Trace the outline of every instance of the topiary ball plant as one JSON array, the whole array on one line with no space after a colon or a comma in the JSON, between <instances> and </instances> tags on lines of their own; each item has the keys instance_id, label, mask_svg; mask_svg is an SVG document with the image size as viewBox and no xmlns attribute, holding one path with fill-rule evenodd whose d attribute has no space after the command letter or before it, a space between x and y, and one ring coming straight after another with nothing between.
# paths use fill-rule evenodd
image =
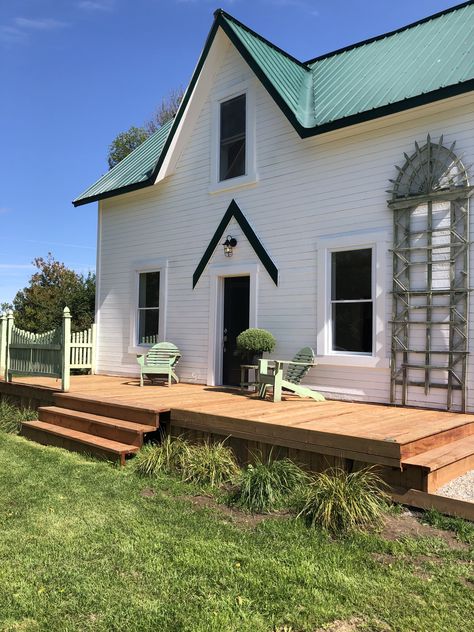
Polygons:
<instances>
[{"instance_id":1,"label":"topiary ball plant","mask_svg":"<svg viewBox=\"0 0 474 632\"><path fill-rule=\"evenodd\" d=\"M237 339L237 346L241 353L249 358L261 358L264 352L269 353L273 351L276 345L276 341L273 335L266 330L258 328L250 328L240 333Z\"/></svg>"}]
</instances>

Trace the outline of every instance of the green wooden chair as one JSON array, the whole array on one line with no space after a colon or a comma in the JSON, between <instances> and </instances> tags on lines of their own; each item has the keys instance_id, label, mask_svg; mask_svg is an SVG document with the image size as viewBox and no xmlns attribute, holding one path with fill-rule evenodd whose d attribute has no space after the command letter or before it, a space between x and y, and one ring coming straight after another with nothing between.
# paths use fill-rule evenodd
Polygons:
<instances>
[{"instance_id":1,"label":"green wooden chair","mask_svg":"<svg viewBox=\"0 0 474 632\"><path fill-rule=\"evenodd\" d=\"M259 394L260 398L265 399L267 392L269 386L273 389L273 402L281 402L282 389L290 391L301 397L309 397L317 401L324 401L325 399L321 394L309 388L300 385L301 380L304 378L312 366L315 366L315 355L313 349L305 347L296 354L292 360L277 360L259 359ZM287 367L286 371L283 370L286 365Z\"/></svg>"},{"instance_id":2,"label":"green wooden chair","mask_svg":"<svg viewBox=\"0 0 474 632\"><path fill-rule=\"evenodd\" d=\"M174 344L167 342L162 342L154 345L149 349L145 355L137 356L137 360L140 367L140 386L144 386L144 376L147 376L153 382L153 376L164 376L167 380L170 387L173 379L179 384L179 379L175 372L176 365L178 364L181 354L179 350Z\"/></svg>"}]
</instances>

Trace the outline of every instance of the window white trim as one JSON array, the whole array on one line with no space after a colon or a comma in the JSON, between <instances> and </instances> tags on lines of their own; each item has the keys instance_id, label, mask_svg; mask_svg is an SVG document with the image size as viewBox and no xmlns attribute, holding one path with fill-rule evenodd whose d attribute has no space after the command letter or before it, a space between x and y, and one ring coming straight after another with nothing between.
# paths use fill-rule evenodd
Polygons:
<instances>
[{"instance_id":1,"label":"window white trim","mask_svg":"<svg viewBox=\"0 0 474 632\"><path fill-rule=\"evenodd\" d=\"M224 281L225 277L246 276L250 277L249 327L257 327L257 305L260 265L256 263L244 263L218 264L209 266L210 296L208 359L207 386L222 385L222 351L224 342L223 337Z\"/></svg>"},{"instance_id":2,"label":"window white trim","mask_svg":"<svg viewBox=\"0 0 474 632\"><path fill-rule=\"evenodd\" d=\"M164 259L157 259L155 260L137 261L132 264L132 270L130 282L130 343L128 349L128 353L133 354L144 354L151 345L138 344L138 311L139 289L139 277L140 273L153 272L160 272L159 322L159 341L166 341L167 305L167 284L168 260Z\"/></svg>"},{"instance_id":3,"label":"window white trim","mask_svg":"<svg viewBox=\"0 0 474 632\"><path fill-rule=\"evenodd\" d=\"M213 98L211 112L211 169L209 193L213 194L238 188L251 186L257 184L258 176L256 168L256 145L255 141L256 129L255 81L247 80L218 93ZM243 94L246 95L246 163L245 175L221 181L219 177L220 173L220 107L221 103Z\"/></svg>"},{"instance_id":4,"label":"window white trim","mask_svg":"<svg viewBox=\"0 0 474 632\"><path fill-rule=\"evenodd\" d=\"M390 365L387 356L386 307L386 259L389 246L389 239L387 231L372 231L374 232L355 233L321 238L317 243L318 254L317 259L317 317L318 321L317 346L317 364L386 368ZM373 347L372 354L333 351L331 347L331 318L331 252L354 250L372 248L372 298L374 310L373 315Z\"/></svg>"}]
</instances>

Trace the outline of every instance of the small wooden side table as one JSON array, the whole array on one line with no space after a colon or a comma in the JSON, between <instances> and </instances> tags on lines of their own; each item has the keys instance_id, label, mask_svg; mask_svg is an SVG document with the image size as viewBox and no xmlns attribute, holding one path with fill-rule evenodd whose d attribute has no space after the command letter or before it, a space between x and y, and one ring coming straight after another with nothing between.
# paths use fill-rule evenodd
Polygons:
<instances>
[{"instance_id":1,"label":"small wooden side table","mask_svg":"<svg viewBox=\"0 0 474 632\"><path fill-rule=\"evenodd\" d=\"M241 364L240 367L240 387L242 391L247 387L253 387L254 392L257 388L259 383L258 374L258 365L250 364ZM254 380L250 380L250 371L254 370Z\"/></svg>"}]
</instances>

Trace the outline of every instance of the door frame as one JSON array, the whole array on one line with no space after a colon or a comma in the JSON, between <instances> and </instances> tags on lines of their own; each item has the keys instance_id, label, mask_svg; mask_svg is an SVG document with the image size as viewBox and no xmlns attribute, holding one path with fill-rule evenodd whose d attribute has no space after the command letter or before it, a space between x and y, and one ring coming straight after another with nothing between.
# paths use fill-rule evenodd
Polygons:
<instances>
[{"instance_id":1,"label":"door frame","mask_svg":"<svg viewBox=\"0 0 474 632\"><path fill-rule=\"evenodd\" d=\"M246 276L250 277L249 290L249 327L257 327L257 314L258 280L260 267L258 263L231 263L223 265L209 265L210 294L209 311L208 364L207 369L207 385L214 386L222 384L222 359L223 337L224 301L224 278L229 277Z\"/></svg>"}]
</instances>

